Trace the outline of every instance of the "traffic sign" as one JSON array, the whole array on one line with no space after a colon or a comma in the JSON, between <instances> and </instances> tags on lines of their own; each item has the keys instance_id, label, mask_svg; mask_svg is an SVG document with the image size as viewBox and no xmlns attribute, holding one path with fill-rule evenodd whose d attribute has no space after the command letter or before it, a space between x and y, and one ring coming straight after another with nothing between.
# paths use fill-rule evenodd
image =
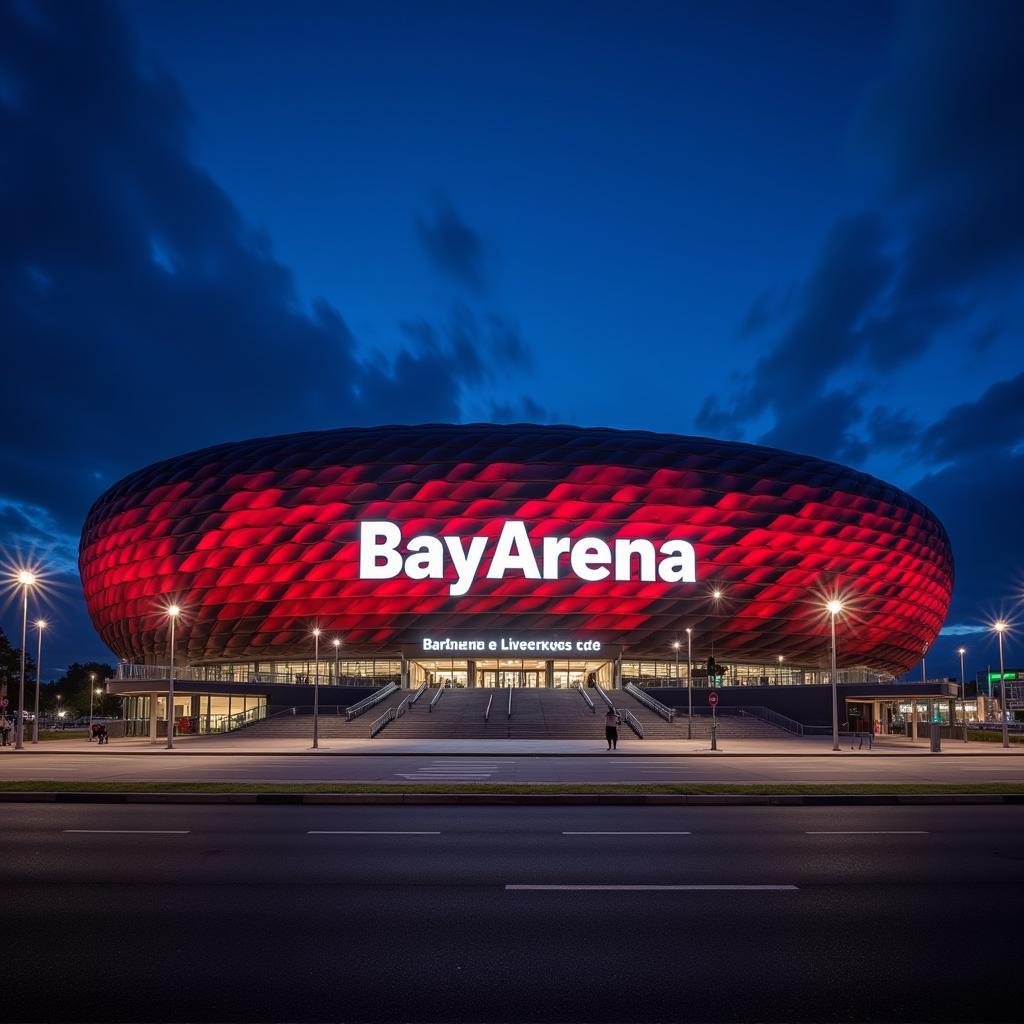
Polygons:
<instances>
[{"instance_id":1,"label":"traffic sign","mask_svg":"<svg viewBox=\"0 0 1024 1024\"><path fill-rule=\"evenodd\" d=\"M719 702L719 696L717 692L711 691L708 695L708 702L712 707L716 706Z\"/></svg>"},{"instance_id":2,"label":"traffic sign","mask_svg":"<svg viewBox=\"0 0 1024 1024\"><path fill-rule=\"evenodd\" d=\"M9 703L9 699L5 696L0 698L0 708L6 708Z\"/></svg>"}]
</instances>

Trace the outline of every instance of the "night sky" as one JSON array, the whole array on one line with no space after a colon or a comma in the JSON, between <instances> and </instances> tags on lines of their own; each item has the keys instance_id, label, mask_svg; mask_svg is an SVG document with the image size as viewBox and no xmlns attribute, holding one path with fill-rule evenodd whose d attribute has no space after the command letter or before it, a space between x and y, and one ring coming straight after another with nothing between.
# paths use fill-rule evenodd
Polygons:
<instances>
[{"instance_id":1,"label":"night sky","mask_svg":"<svg viewBox=\"0 0 1024 1024\"><path fill-rule=\"evenodd\" d=\"M1020 524L1024 510L1024 4L956 3L386 3L140 0L124 5L0 0L0 317L5 385L0 442L0 550L7 564L32 556L50 567L48 677L71 661L109 657L85 616L76 570L80 526L93 499L123 475L152 461L224 440L356 424L440 421L567 422L757 441L849 464L907 489L937 512L953 538L958 580L946 632L929 658L929 675L958 673L954 647L967 645L969 674L995 661L995 644L981 624L1018 609L1024 585ZM21 619L9 598L0 622L16 642ZM1020 634L1007 647L1009 663L1024 661Z\"/></svg>"}]
</instances>

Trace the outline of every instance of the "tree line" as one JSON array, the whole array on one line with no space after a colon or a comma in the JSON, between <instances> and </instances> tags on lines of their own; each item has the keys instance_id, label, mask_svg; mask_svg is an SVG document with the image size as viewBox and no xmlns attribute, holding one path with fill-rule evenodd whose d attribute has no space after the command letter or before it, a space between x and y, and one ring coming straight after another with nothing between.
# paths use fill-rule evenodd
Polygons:
<instances>
[{"instance_id":1,"label":"tree line","mask_svg":"<svg viewBox=\"0 0 1024 1024\"><path fill-rule=\"evenodd\" d=\"M102 688L104 681L114 675L115 669L110 664L99 662L76 663L70 665L58 679L42 683L40 691L40 711L45 714L53 714L64 709L70 719L89 714L91 674L95 674L96 686ZM8 713L16 710L20 680L21 649L11 643L4 631L0 627L0 694L9 698ZM121 698L104 695L94 697L93 713L99 717L119 716L121 708ZM33 707L36 675L36 664L31 652L26 651L26 682L25 705L27 711Z\"/></svg>"}]
</instances>

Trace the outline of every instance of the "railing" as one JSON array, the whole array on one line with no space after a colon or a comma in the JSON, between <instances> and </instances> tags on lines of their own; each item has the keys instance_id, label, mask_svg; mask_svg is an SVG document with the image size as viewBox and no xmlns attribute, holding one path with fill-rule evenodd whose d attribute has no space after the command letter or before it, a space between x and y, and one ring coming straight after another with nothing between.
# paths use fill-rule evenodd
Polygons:
<instances>
[{"instance_id":1,"label":"railing","mask_svg":"<svg viewBox=\"0 0 1024 1024\"><path fill-rule=\"evenodd\" d=\"M806 728L802 723L767 708L758 706L748 706L737 709L744 715L762 720L795 735L805 735ZM718 712L721 713L721 707Z\"/></svg>"},{"instance_id":2,"label":"railing","mask_svg":"<svg viewBox=\"0 0 1024 1024\"><path fill-rule=\"evenodd\" d=\"M512 702L513 688L509 687L508 703L507 712L507 718L510 719L512 712Z\"/></svg>"},{"instance_id":3,"label":"railing","mask_svg":"<svg viewBox=\"0 0 1024 1024\"><path fill-rule=\"evenodd\" d=\"M400 688L394 683L390 683L374 693L348 708L346 714L347 721L350 721L359 716L369 709L388 697Z\"/></svg>"},{"instance_id":4,"label":"railing","mask_svg":"<svg viewBox=\"0 0 1024 1024\"><path fill-rule=\"evenodd\" d=\"M627 709L623 709L619 712L623 720L636 734L640 739L644 738L643 726L633 713Z\"/></svg>"},{"instance_id":5,"label":"railing","mask_svg":"<svg viewBox=\"0 0 1024 1024\"><path fill-rule=\"evenodd\" d=\"M388 723L397 717L396 709L393 705L381 716L372 723L370 727L369 737L373 738L385 728Z\"/></svg>"},{"instance_id":6,"label":"railing","mask_svg":"<svg viewBox=\"0 0 1024 1024\"><path fill-rule=\"evenodd\" d=\"M489 719L489 717L493 700L494 695L495 694L491 693L488 699L485 711L484 719L486 723Z\"/></svg>"},{"instance_id":7,"label":"railing","mask_svg":"<svg viewBox=\"0 0 1024 1024\"><path fill-rule=\"evenodd\" d=\"M831 735L831 726L807 726L793 719L761 706L726 706L718 705L716 714L720 718L729 716L746 717L751 717L767 722L795 735ZM694 716L710 716L712 712L711 708L705 707L694 707L693 712Z\"/></svg>"},{"instance_id":8,"label":"railing","mask_svg":"<svg viewBox=\"0 0 1024 1024\"><path fill-rule=\"evenodd\" d=\"M609 697L601 687L595 687L596 691L601 698L608 707L614 709L614 705L612 701Z\"/></svg>"},{"instance_id":9,"label":"railing","mask_svg":"<svg viewBox=\"0 0 1024 1024\"><path fill-rule=\"evenodd\" d=\"M436 694L431 700L428 706L428 712L432 712L434 707L441 698L445 691L445 687L442 685Z\"/></svg>"},{"instance_id":10,"label":"railing","mask_svg":"<svg viewBox=\"0 0 1024 1024\"><path fill-rule=\"evenodd\" d=\"M596 713L593 701L587 693L582 684L577 684L576 687L587 704L593 713Z\"/></svg>"},{"instance_id":11,"label":"railing","mask_svg":"<svg viewBox=\"0 0 1024 1024\"><path fill-rule=\"evenodd\" d=\"M425 680L416 691L411 696L409 702L410 707L414 705L418 701L425 691L427 687L427 683Z\"/></svg>"},{"instance_id":12,"label":"railing","mask_svg":"<svg viewBox=\"0 0 1024 1024\"><path fill-rule=\"evenodd\" d=\"M671 708L659 701L651 697L638 687L631 683L627 683L624 690L641 703L668 722L673 722L675 715L675 711Z\"/></svg>"},{"instance_id":13,"label":"railing","mask_svg":"<svg viewBox=\"0 0 1024 1024\"><path fill-rule=\"evenodd\" d=\"M223 720L220 724L220 728L214 728L212 721L208 732L227 732L236 730L255 723L267 717L267 707L265 703L261 705L235 714L220 716ZM206 716L199 716L205 720ZM211 716L212 720L218 716Z\"/></svg>"},{"instance_id":14,"label":"railing","mask_svg":"<svg viewBox=\"0 0 1024 1024\"><path fill-rule=\"evenodd\" d=\"M300 672L254 671L244 666L220 665L183 665L174 666L174 677L176 681L189 682L206 682L251 685L314 685L314 672ZM334 674L322 666L319 676L319 685L324 686L338 686L379 687L395 681L396 676L387 673L370 676L361 676L349 674ZM170 667L166 665L145 665L120 663L113 679L123 681L143 681L166 682L170 675Z\"/></svg>"}]
</instances>

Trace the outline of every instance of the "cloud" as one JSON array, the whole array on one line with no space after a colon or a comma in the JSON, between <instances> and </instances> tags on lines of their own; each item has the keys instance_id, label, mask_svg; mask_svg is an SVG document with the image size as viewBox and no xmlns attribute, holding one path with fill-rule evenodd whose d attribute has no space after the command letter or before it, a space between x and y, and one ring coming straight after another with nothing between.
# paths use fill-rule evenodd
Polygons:
<instances>
[{"instance_id":1,"label":"cloud","mask_svg":"<svg viewBox=\"0 0 1024 1024\"><path fill-rule=\"evenodd\" d=\"M7 344L5 421L14 427L0 444L0 480L7 509L43 509L61 531L74 532L101 485L155 459L228 439L354 424L459 419L465 396L483 380L515 373L527 363L526 348L515 327L499 318L459 313L438 326L422 319L402 325L398 349L389 357L363 351L341 312L322 300L303 308L289 269L276 259L269 239L244 219L227 194L191 157L192 113L174 79L141 60L135 40L116 8L108 3L0 4L0 132L4 155L0 212L0 324ZM424 229L434 251L470 282L482 274L479 239L449 208Z\"/></svg>"},{"instance_id":2,"label":"cloud","mask_svg":"<svg viewBox=\"0 0 1024 1024\"><path fill-rule=\"evenodd\" d=\"M534 399L528 396L521 396L518 400L502 402L492 402L489 419L498 423L554 423L557 417Z\"/></svg>"},{"instance_id":3,"label":"cloud","mask_svg":"<svg viewBox=\"0 0 1024 1024\"><path fill-rule=\"evenodd\" d=\"M438 322L422 317L397 326L398 342L387 356L363 349L341 312L323 300L303 306L289 269L275 258L271 241L244 219L230 197L192 157L193 115L175 80L143 59L120 11L110 3L0 2L0 331L5 339L5 432L0 444L0 551L7 559L42 555L53 575L56 619L47 660L50 665L104 655L85 613L76 564L78 531L91 501L110 483L145 463L224 440L352 424L458 420L484 381L503 382L528 366L529 352L514 324L495 314L472 314L462 308ZM425 245L453 272L478 291L484 276L479 238L448 209L425 228Z\"/></svg>"},{"instance_id":4,"label":"cloud","mask_svg":"<svg viewBox=\"0 0 1024 1024\"><path fill-rule=\"evenodd\" d=\"M988 452L1010 452L1024 439L1024 371L1014 377L991 385L976 401L957 405L925 430L920 439L919 447L921 456L933 462L943 462L964 458L973 458Z\"/></svg>"},{"instance_id":5,"label":"cloud","mask_svg":"<svg viewBox=\"0 0 1024 1024\"><path fill-rule=\"evenodd\" d=\"M871 438L859 434L867 420L859 400L832 408L827 430L807 434L808 404L822 406L822 395L840 388L854 394L878 372L889 372L925 355L943 331L964 324L1024 266L1024 204L1020 200L1020 183L1024 178L1024 134L1019 129L1019 96L1024 94L1024 65L1020 42L1024 35L1024 8L1019 3L996 0L985 5L913 3L903 6L889 69L868 93L853 130L858 153L876 170L878 201L860 214L838 219L829 231L811 273L798 290L790 320L733 394L707 400L701 410L697 424L750 423L770 411L776 420L764 439L774 443L805 437L802 449L828 457L870 446ZM770 320L763 296L756 298L741 329L759 328Z\"/></svg>"},{"instance_id":6,"label":"cloud","mask_svg":"<svg viewBox=\"0 0 1024 1024\"><path fill-rule=\"evenodd\" d=\"M426 253L435 269L474 292L482 292L484 287L484 258L483 245L479 234L466 224L450 202L442 200L437 206L430 218L418 217L416 223L417 235Z\"/></svg>"}]
</instances>

